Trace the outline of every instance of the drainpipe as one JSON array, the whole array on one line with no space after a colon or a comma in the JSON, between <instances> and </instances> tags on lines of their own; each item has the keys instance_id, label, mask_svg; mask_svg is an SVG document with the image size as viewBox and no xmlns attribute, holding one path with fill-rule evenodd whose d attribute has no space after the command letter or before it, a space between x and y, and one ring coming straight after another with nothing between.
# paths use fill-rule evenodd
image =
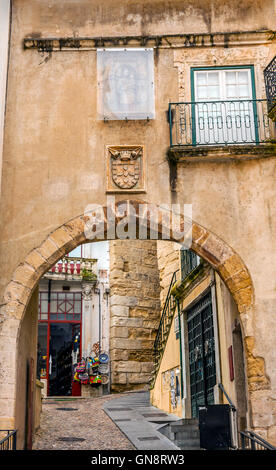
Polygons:
<instances>
[{"instance_id":1,"label":"drainpipe","mask_svg":"<svg viewBox=\"0 0 276 470\"><path fill-rule=\"evenodd\" d=\"M95 293L98 294L98 299L99 305L98 303L99 320L99 355L101 352L101 294L100 288L95 288Z\"/></svg>"},{"instance_id":2,"label":"drainpipe","mask_svg":"<svg viewBox=\"0 0 276 470\"><path fill-rule=\"evenodd\" d=\"M219 391L218 384L221 383L221 376L220 353L219 333L218 328L218 316L217 305L216 282L215 273L213 269L211 272L211 293L212 303L213 315L214 331L215 347L216 369L216 378L217 376L216 383L217 381L215 388L217 396L216 399L217 403L220 403Z\"/></svg>"},{"instance_id":3,"label":"drainpipe","mask_svg":"<svg viewBox=\"0 0 276 470\"><path fill-rule=\"evenodd\" d=\"M181 383L181 403L183 399L183 370L182 351L182 338L181 325L180 310L179 299L176 299L177 303L178 318L179 328L179 337L180 355L180 365Z\"/></svg>"},{"instance_id":4,"label":"drainpipe","mask_svg":"<svg viewBox=\"0 0 276 470\"><path fill-rule=\"evenodd\" d=\"M50 312L51 292L51 284L52 280L50 278L48 281L48 312L47 335L47 357L46 368L47 386L47 390L46 392L48 397L49 395L50 386L49 388L50 377L49 376L51 372L51 370L48 370L51 368L50 353L50 325L49 321L50 317Z\"/></svg>"}]
</instances>

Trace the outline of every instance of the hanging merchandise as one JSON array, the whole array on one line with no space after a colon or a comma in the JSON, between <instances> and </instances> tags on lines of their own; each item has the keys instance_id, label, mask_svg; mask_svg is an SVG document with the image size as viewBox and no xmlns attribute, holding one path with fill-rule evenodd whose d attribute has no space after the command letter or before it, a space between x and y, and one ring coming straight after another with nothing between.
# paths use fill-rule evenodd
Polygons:
<instances>
[{"instance_id":1,"label":"hanging merchandise","mask_svg":"<svg viewBox=\"0 0 276 470\"><path fill-rule=\"evenodd\" d=\"M89 382L89 375L86 373L81 373L80 375L79 373L79 378L81 382L82 385L88 384Z\"/></svg>"},{"instance_id":2,"label":"hanging merchandise","mask_svg":"<svg viewBox=\"0 0 276 470\"><path fill-rule=\"evenodd\" d=\"M77 364L78 357L79 353L79 349L78 348L75 352L73 349L72 354L72 361L73 365Z\"/></svg>"},{"instance_id":3,"label":"hanging merchandise","mask_svg":"<svg viewBox=\"0 0 276 470\"><path fill-rule=\"evenodd\" d=\"M92 348L93 356L97 356L99 355L100 345L99 347L99 342L95 343L94 343Z\"/></svg>"},{"instance_id":4,"label":"hanging merchandise","mask_svg":"<svg viewBox=\"0 0 276 470\"><path fill-rule=\"evenodd\" d=\"M99 358L97 357L91 359L92 368L98 367L99 365Z\"/></svg>"},{"instance_id":5,"label":"hanging merchandise","mask_svg":"<svg viewBox=\"0 0 276 470\"><path fill-rule=\"evenodd\" d=\"M102 384L103 385L105 385L109 383L109 376L105 374L101 376Z\"/></svg>"},{"instance_id":6,"label":"hanging merchandise","mask_svg":"<svg viewBox=\"0 0 276 470\"><path fill-rule=\"evenodd\" d=\"M93 377L95 376L90 376L89 381L90 385L100 384L102 383L102 379L100 375L96 375L98 376Z\"/></svg>"},{"instance_id":7,"label":"hanging merchandise","mask_svg":"<svg viewBox=\"0 0 276 470\"><path fill-rule=\"evenodd\" d=\"M98 369L101 374L104 374L108 373L109 369L109 365L107 364L100 364Z\"/></svg>"},{"instance_id":8,"label":"hanging merchandise","mask_svg":"<svg viewBox=\"0 0 276 470\"><path fill-rule=\"evenodd\" d=\"M81 361L81 362L77 364L76 368L76 372L80 373L85 372L86 368L86 365L84 360Z\"/></svg>"},{"instance_id":9,"label":"hanging merchandise","mask_svg":"<svg viewBox=\"0 0 276 470\"><path fill-rule=\"evenodd\" d=\"M105 364L109 361L109 357L108 354L103 352L103 354L102 352L99 356L99 359L100 363Z\"/></svg>"},{"instance_id":10,"label":"hanging merchandise","mask_svg":"<svg viewBox=\"0 0 276 470\"><path fill-rule=\"evenodd\" d=\"M93 374L92 373L92 359L91 357L87 357L86 362L86 369L89 375Z\"/></svg>"},{"instance_id":11,"label":"hanging merchandise","mask_svg":"<svg viewBox=\"0 0 276 470\"><path fill-rule=\"evenodd\" d=\"M77 371L74 375L74 376L73 380L76 381L80 382L80 380Z\"/></svg>"}]
</instances>

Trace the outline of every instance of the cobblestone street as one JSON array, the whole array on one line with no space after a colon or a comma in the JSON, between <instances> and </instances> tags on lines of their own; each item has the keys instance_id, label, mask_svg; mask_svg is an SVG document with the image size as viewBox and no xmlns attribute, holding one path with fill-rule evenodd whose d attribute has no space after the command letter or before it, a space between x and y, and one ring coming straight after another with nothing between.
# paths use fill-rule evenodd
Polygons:
<instances>
[{"instance_id":1,"label":"cobblestone street","mask_svg":"<svg viewBox=\"0 0 276 470\"><path fill-rule=\"evenodd\" d=\"M42 409L41 421L39 430L36 432L33 444L33 450L89 450L93 449L100 450L134 450L133 446L130 442L106 414L102 408L103 404L115 397L110 395L102 398L65 400L53 400L45 399Z\"/></svg>"}]
</instances>

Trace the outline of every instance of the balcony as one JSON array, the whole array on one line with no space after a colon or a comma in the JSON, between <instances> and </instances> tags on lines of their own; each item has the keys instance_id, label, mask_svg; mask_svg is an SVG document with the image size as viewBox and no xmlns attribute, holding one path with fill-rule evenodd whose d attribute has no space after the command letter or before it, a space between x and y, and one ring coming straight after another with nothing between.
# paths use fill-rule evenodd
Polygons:
<instances>
[{"instance_id":1,"label":"balcony","mask_svg":"<svg viewBox=\"0 0 276 470\"><path fill-rule=\"evenodd\" d=\"M97 265L97 260L93 259L74 257L65 256L56 263L43 277L60 280L83 280L91 282L97 279L96 269Z\"/></svg>"},{"instance_id":2,"label":"balcony","mask_svg":"<svg viewBox=\"0 0 276 470\"><path fill-rule=\"evenodd\" d=\"M275 123L276 121L276 56L275 56L265 69L264 72L264 76L268 106L268 115Z\"/></svg>"},{"instance_id":3,"label":"balcony","mask_svg":"<svg viewBox=\"0 0 276 470\"><path fill-rule=\"evenodd\" d=\"M169 105L170 143L170 147L182 147L211 146L250 145L270 142L272 138L272 124L269 119L268 114L268 105L267 100L229 100L225 101L207 101L171 103Z\"/></svg>"}]
</instances>

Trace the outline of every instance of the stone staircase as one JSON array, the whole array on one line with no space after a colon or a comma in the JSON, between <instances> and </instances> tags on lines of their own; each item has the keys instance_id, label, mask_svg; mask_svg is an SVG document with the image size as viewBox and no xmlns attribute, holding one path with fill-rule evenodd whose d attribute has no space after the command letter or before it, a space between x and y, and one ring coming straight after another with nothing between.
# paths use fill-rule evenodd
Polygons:
<instances>
[{"instance_id":1,"label":"stone staircase","mask_svg":"<svg viewBox=\"0 0 276 470\"><path fill-rule=\"evenodd\" d=\"M166 424L157 430L164 435L174 443L178 447L183 450L196 450L200 449L200 440L199 425L198 420L194 419L181 419L174 422Z\"/></svg>"}]
</instances>

